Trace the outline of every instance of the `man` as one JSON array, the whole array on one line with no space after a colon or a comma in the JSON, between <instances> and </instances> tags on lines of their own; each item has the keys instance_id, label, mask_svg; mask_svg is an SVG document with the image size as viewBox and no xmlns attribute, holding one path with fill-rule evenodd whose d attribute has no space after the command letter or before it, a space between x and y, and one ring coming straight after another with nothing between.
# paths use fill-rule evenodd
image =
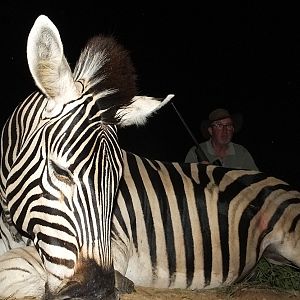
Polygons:
<instances>
[{"instance_id":1,"label":"man","mask_svg":"<svg viewBox=\"0 0 300 300\"><path fill-rule=\"evenodd\" d=\"M191 147L186 156L185 162L196 162L200 161L204 163L212 163L221 165L225 167L243 169L258 170L254 160L248 150L244 146L232 142L233 134L241 129L242 121L242 116L239 114L230 114L227 109L219 108L210 113L208 119L202 122L201 129L204 138L208 139L207 141L199 144L198 152L204 153L206 157L204 160L203 156L198 158L196 146Z\"/></svg>"}]
</instances>

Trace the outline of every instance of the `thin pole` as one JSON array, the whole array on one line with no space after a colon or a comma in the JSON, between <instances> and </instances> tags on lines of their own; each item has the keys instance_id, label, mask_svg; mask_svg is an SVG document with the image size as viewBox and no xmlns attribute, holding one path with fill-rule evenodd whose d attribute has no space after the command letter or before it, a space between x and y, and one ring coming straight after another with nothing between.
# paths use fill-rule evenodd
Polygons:
<instances>
[{"instance_id":1,"label":"thin pole","mask_svg":"<svg viewBox=\"0 0 300 300\"><path fill-rule=\"evenodd\" d=\"M206 155L199 145L199 143L190 129L184 119L180 113L177 109L173 102L171 102L172 105L174 109L177 114L188 132L193 140L196 146L196 153L199 161L208 161L208 159Z\"/></svg>"}]
</instances>

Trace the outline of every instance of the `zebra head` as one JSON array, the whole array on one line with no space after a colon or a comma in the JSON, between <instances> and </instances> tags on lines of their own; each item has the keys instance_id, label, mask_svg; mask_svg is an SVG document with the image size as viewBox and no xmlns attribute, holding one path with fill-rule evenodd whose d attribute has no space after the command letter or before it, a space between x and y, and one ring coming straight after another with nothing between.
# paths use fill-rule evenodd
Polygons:
<instances>
[{"instance_id":1,"label":"zebra head","mask_svg":"<svg viewBox=\"0 0 300 300\"><path fill-rule=\"evenodd\" d=\"M39 91L31 95L18 106L5 125L2 135L1 173L3 197L16 227L34 242L48 275L46 290L49 298L54 297L115 299L113 266L110 239L112 206L122 172L122 152L117 139L117 126L139 125L145 123L148 116L168 102L174 95L170 95L162 99L136 95L135 74L128 52L111 37L99 36L92 38L81 53L73 73L65 57L59 32L48 17L41 15L36 20L29 34L27 46L27 58L30 71Z\"/></svg>"}]
</instances>

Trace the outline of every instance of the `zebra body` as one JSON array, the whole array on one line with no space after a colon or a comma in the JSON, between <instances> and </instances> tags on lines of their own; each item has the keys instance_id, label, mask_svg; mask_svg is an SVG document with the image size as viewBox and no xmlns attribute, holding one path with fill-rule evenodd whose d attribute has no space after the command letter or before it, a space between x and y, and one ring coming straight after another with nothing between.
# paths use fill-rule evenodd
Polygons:
<instances>
[{"instance_id":1,"label":"zebra body","mask_svg":"<svg viewBox=\"0 0 300 300\"><path fill-rule=\"evenodd\" d=\"M112 241L115 268L137 285L161 288L180 288L195 289L212 288L230 285L241 280L252 270L263 255L273 263L287 264L300 268L300 193L281 180L256 171L228 169L211 165L162 162L143 158L131 153L123 153L124 169L116 205L113 212Z\"/></svg>"},{"instance_id":2,"label":"zebra body","mask_svg":"<svg viewBox=\"0 0 300 300\"><path fill-rule=\"evenodd\" d=\"M243 279L255 266L260 258L264 256L273 263L286 264L300 268L299 240L300 193L285 182L257 171L237 170L214 166L194 163L191 164L151 160L123 151L124 167L117 199L113 209L112 226L112 250L115 269L139 286L162 288L206 289L230 285ZM15 261L8 263L11 268L14 262L18 262L19 273L32 274L36 279L34 285L28 275L23 282L24 290L30 285L41 291L37 284L43 284L45 275L41 272L39 257L33 253L31 257L21 255L28 247L19 252L7 253L3 258L3 262L8 257L15 257ZM0 283L7 274L6 264L0 264Z\"/></svg>"},{"instance_id":3,"label":"zebra body","mask_svg":"<svg viewBox=\"0 0 300 300\"><path fill-rule=\"evenodd\" d=\"M170 100L172 95L162 99L136 95L135 81L136 77L128 52L111 37L98 36L91 39L81 53L73 73L63 53L63 47L58 30L48 17L41 15L35 22L28 36L27 49L27 58L30 71L39 90L20 103L6 123L1 133L0 156L0 201L3 212L0 222L0 231L2 238L0 249L9 250L13 247L24 246L33 241L47 274L45 289L46 297L94 298L117 299L111 247L111 220L113 204L122 172L122 152L117 140L117 126L145 124L146 118Z\"/></svg>"}]
</instances>

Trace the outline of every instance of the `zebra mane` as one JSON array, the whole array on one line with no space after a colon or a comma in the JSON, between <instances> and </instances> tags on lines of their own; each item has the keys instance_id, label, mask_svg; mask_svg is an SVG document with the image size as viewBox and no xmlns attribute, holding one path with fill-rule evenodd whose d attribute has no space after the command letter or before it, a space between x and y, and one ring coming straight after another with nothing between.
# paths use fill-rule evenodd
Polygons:
<instances>
[{"instance_id":1,"label":"zebra mane","mask_svg":"<svg viewBox=\"0 0 300 300\"><path fill-rule=\"evenodd\" d=\"M110 123L116 123L116 111L121 107L128 106L131 102L133 97L137 94L136 85L136 73L128 51L111 36L98 35L90 39L84 49L83 49L75 67L73 76L76 81L81 81L84 87L84 94L92 93L94 97L99 97L98 105L101 110L107 110L102 116L103 121Z\"/></svg>"}]
</instances>

